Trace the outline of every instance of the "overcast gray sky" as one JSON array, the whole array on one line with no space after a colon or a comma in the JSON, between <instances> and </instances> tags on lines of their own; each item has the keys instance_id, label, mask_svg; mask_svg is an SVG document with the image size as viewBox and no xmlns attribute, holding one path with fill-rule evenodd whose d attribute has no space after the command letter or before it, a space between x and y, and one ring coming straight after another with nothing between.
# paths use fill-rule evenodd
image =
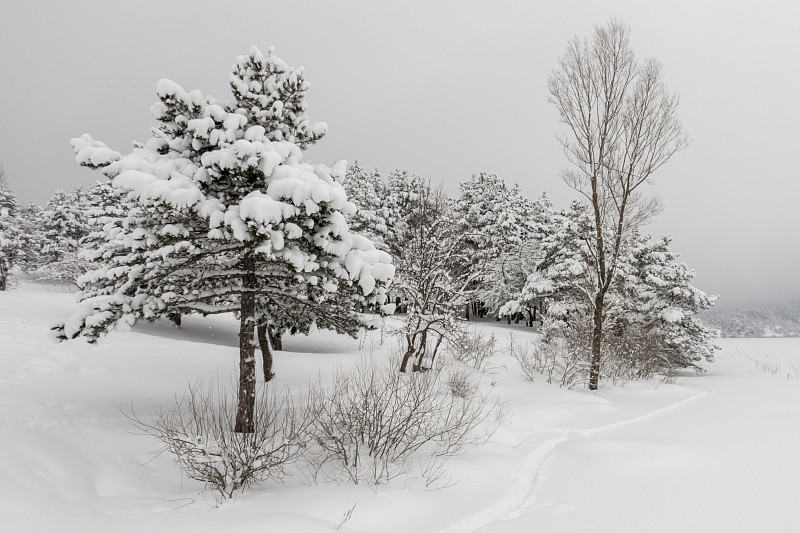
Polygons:
<instances>
[{"instance_id":1,"label":"overcast gray sky","mask_svg":"<svg viewBox=\"0 0 800 533\"><path fill-rule=\"evenodd\" d=\"M148 1L123 2L87 1L4 2L0 10L0 160L5 166L13 189L21 201L43 204L55 189L91 183L102 176L76 166L68 140L85 132L123 152L148 136L157 80L164 78L220 98L228 98L227 75L233 61L253 44L265 50L271 44L289 65L307 67L311 121L329 122L329 133L307 156L316 163L345 159L385 171L401 167L444 183L454 192L457 182L483 170L520 184L532 198L546 190L559 206L566 206L574 195L559 178L566 161L554 136L561 130L555 108L547 103L546 78L571 37L588 35L612 15L632 26L632 44L640 56L661 60L669 88L681 94L681 117L693 143L656 174L651 190L662 198L665 209L648 228L655 234L671 233L684 261L697 270L696 286L721 296L719 304L726 307L757 305L800 297L800 209L800 172L795 162L800 148L800 2L792 1L526 1L267 1Z\"/></svg>"}]
</instances>

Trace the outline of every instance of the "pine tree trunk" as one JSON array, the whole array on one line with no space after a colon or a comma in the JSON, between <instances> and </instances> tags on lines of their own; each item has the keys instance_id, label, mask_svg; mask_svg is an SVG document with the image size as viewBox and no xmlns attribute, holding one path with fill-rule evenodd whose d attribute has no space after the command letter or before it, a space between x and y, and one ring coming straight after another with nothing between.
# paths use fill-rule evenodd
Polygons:
<instances>
[{"instance_id":1,"label":"pine tree trunk","mask_svg":"<svg viewBox=\"0 0 800 533\"><path fill-rule=\"evenodd\" d=\"M7 287L7 270L4 264L0 264L0 291L5 291Z\"/></svg>"},{"instance_id":2,"label":"pine tree trunk","mask_svg":"<svg viewBox=\"0 0 800 533\"><path fill-rule=\"evenodd\" d=\"M269 382L275 375L272 371L273 359L273 355L270 343L270 335L268 335L268 325L259 325L257 328L257 336L262 355L264 378L264 382Z\"/></svg>"},{"instance_id":3,"label":"pine tree trunk","mask_svg":"<svg viewBox=\"0 0 800 533\"><path fill-rule=\"evenodd\" d=\"M255 295L253 291L255 287L255 267L253 258L248 253L243 260L243 265L245 272L243 279L243 287L244 291L241 296L239 345L240 349L240 373L235 433L252 433L254 429L254 415L256 376L254 332L255 326Z\"/></svg>"},{"instance_id":4,"label":"pine tree trunk","mask_svg":"<svg viewBox=\"0 0 800 533\"><path fill-rule=\"evenodd\" d=\"M597 390L599 382L600 374L601 346L602 341L603 325L602 317L603 313L604 296L601 291L595 298L595 307L593 317L592 342L592 350L590 366L589 386L589 390Z\"/></svg>"}]
</instances>

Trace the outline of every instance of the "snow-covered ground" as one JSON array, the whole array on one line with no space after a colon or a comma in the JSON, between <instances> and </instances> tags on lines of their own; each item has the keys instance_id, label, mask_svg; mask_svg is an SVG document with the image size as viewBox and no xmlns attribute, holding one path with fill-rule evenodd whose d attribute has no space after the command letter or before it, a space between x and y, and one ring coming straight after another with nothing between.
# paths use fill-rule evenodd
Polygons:
<instances>
[{"instance_id":1,"label":"snow-covered ground","mask_svg":"<svg viewBox=\"0 0 800 533\"><path fill-rule=\"evenodd\" d=\"M800 339L721 339L722 352L703 376L684 375L671 385L652 382L603 387L598 393L524 381L513 358L497 355L495 373L483 376L483 390L500 397L505 415L491 441L449 461L447 468L457 482L449 488L429 492L413 477L375 488L364 485L314 485L298 474L281 484L267 483L219 506L200 483L184 478L168 456L152 456L154 442L136 434L122 412L133 408L143 420L171 404L197 378L232 381L237 357L237 327L233 318L186 318L180 331L166 323L140 326L130 333L113 333L94 347L79 341L57 344L49 336L48 325L70 313L74 296L48 286L24 285L0 294L0 531L140 531L155 532L252 531L302 532L335 531L351 509L339 532L699 531L800 531L800 348ZM385 357L393 344L375 332L360 341L327 333L288 339L276 359L277 384L299 387L321 372L368 357ZM480 324L496 336L502 353L510 333L500 325ZM523 342L532 334L515 327L514 342Z\"/></svg>"}]
</instances>

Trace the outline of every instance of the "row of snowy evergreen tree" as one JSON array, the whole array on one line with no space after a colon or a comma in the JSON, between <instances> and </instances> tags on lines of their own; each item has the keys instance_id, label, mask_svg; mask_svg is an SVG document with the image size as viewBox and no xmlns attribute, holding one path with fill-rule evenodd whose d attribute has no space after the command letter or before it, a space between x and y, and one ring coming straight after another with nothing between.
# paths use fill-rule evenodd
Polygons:
<instances>
[{"instance_id":1,"label":"row of snowy evergreen tree","mask_svg":"<svg viewBox=\"0 0 800 533\"><path fill-rule=\"evenodd\" d=\"M436 242L437 234L430 221L422 234L424 240L450 252L447 261L439 263L440 270L426 273L439 287L450 285L438 299L419 294L424 280L411 287L411 275L424 269L420 250L413 250L408 227L419 204L433 197L430 183L405 171L393 171L385 181L377 171L368 172L357 164L349 166L343 182L348 197L359 209L345 217L351 231L368 237L400 267L393 292L403 307L423 315L445 305L453 319L470 315L470 304L478 301L490 316L501 317L520 314L530 321L546 309L549 319L566 321L580 315L584 302L586 275L583 241L590 232L585 210L578 202L559 211L545 194L533 201L496 175L481 173L460 184L460 195L444 199L438 222L454 242ZM132 207L107 181L54 193L43 209L33 203L21 209L8 187L0 186L2 253L4 273L14 268L30 278L78 284L80 279L105 257L106 224L118 225ZM713 334L698 321L697 313L711 306L712 299L691 285L693 274L669 248L671 238L635 234L628 240L608 317L610 330L634 326L662 332L668 344L686 357L686 366L711 354ZM272 335L275 344L284 330L307 331L310 322L296 323L288 318Z\"/></svg>"},{"instance_id":2,"label":"row of snowy evergreen tree","mask_svg":"<svg viewBox=\"0 0 800 533\"><path fill-rule=\"evenodd\" d=\"M360 210L348 219L352 229L370 237L376 246L389 252L398 270L394 287L413 314L430 315L429 321L444 322L434 307L447 305L449 315L470 317L470 303L477 302L495 318L523 315L529 322L546 311L546 326L552 328L582 320L588 313L592 283L590 265L592 228L586 206L576 201L566 209L557 209L545 193L533 201L525 196L518 185L510 186L497 175L482 173L460 183L457 197L438 199L444 193L432 190L429 182L404 171L394 171L384 181L377 171L368 172L356 164L349 167L344 187ZM657 238L634 231L625 240L604 320L609 334L634 331L659 336L675 368L696 367L696 362L713 357L715 333L704 326L697 314L712 305L714 299L692 285L694 272L678 260L678 254L670 249L671 236ZM427 261L425 255L446 256L446 261ZM427 217L414 216L421 210L429 212ZM413 237L415 229L421 234L417 243Z\"/></svg>"},{"instance_id":3,"label":"row of snowy evergreen tree","mask_svg":"<svg viewBox=\"0 0 800 533\"><path fill-rule=\"evenodd\" d=\"M12 190L0 183L0 204L2 211L0 222L0 233L3 237L0 246L0 260L2 264L2 283L6 283L10 274L13 270L29 279L62 282L77 285L77 279L91 268L91 264L84 255L98 247L98 239L102 239L103 226L113 217L120 217L124 212L124 206L108 182L100 182L90 187L77 187L68 192L56 190L43 208L33 203L21 208Z\"/></svg>"}]
</instances>

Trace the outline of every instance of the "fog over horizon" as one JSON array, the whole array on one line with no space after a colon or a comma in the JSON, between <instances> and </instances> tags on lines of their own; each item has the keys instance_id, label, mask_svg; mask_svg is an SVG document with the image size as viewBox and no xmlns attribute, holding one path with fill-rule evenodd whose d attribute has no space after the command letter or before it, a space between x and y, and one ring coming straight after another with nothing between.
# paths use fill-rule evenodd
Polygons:
<instances>
[{"instance_id":1,"label":"fog over horizon","mask_svg":"<svg viewBox=\"0 0 800 533\"><path fill-rule=\"evenodd\" d=\"M800 4L770 0L761 3L696 1L659 2L569 0L556 5L533 2L311 2L142 2L115 4L96 1L9 3L0 8L0 107L5 127L0 129L0 159L19 202L44 204L54 191L93 183L103 175L77 167L68 140L86 133L125 154L133 141L148 139L156 82L163 77L222 99L229 98L228 72L236 57L255 45L264 51L272 45L289 65L306 67L310 120L328 122L329 134L307 152L307 160L329 163L343 158L387 175L396 167L426 177L456 193L458 182L480 172L495 173L533 198L546 191L558 207L566 207L576 195L559 177L568 164L556 137L562 130L555 107L547 101L547 78L572 36L591 36L594 24L605 24L612 16L631 26L631 43L640 58L653 57L662 63L667 87L681 95L680 116L692 142L656 174L646 193L660 196L665 209L643 231L674 236L672 247L697 274L694 285L711 294L720 294L720 308L772 306L799 299L800 172L792 160L800 143L799 71L795 54L800 48Z\"/></svg>"}]
</instances>

